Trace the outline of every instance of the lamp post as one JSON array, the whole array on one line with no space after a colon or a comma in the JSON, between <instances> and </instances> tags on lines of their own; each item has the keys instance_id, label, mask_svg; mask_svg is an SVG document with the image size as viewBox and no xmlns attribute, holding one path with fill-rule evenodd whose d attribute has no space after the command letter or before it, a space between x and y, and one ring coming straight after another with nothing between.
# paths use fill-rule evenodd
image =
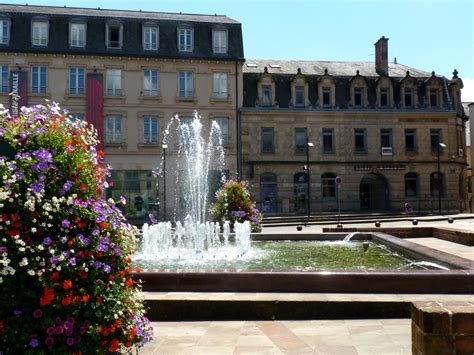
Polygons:
<instances>
[{"instance_id":1,"label":"lamp post","mask_svg":"<svg viewBox=\"0 0 474 355\"><path fill-rule=\"evenodd\" d=\"M163 221L166 221L166 151L168 147L167 144L163 144L162 146L163 152Z\"/></svg>"},{"instance_id":2,"label":"lamp post","mask_svg":"<svg viewBox=\"0 0 474 355\"><path fill-rule=\"evenodd\" d=\"M308 194L307 203L307 220L306 224L309 224L310 215L311 211L310 201L311 197L310 190L310 174L309 155L309 148L314 146L313 142L309 142L309 139L307 135L306 140L306 150L307 160L306 164L307 176L307 196Z\"/></svg>"},{"instance_id":3,"label":"lamp post","mask_svg":"<svg viewBox=\"0 0 474 355\"><path fill-rule=\"evenodd\" d=\"M439 142L437 148L437 174L438 194L438 208L440 216L441 214L441 192L442 186L441 182L440 169L440 154L441 148L446 148L446 144Z\"/></svg>"}]
</instances>

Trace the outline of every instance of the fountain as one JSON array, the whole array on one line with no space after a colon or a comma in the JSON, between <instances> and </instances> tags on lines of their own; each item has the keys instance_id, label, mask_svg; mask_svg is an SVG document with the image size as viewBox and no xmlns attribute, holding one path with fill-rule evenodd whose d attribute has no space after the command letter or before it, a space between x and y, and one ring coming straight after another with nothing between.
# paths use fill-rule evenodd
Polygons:
<instances>
[{"instance_id":1,"label":"fountain","mask_svg":"<svg viewBox=\"0 0 474 355\"><path fill-rule=\"evenodd\" d=\"M247 252L250 246L250 222L234 223L235 234L231 234L229 222L223 222L221 234L221 224L207 221L209 214L209 172L216 171L220 177L219 181L224 181L224 154L219 125L213 120L207 137L201 118L195 110L193 119L180 119L177 115L172 118L165 130L163 144L177 148L176 186L180 187L175 199L175 205L180 207L175 210L174 217L176 222L174 227L170 221L162 222L150 225L145 223L142 229L142 242L141 249L134 255L134 260L181 260L189 262L222 258L231 259L241 256ZM163 161L155 172L158 176L163 174Z\"/></svg>"}]
</instances>

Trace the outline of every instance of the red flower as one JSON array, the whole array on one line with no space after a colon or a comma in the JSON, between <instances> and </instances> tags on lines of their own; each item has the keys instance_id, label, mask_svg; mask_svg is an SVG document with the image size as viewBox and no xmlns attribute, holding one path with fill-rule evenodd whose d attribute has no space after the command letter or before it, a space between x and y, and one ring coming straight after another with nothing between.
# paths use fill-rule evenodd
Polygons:
<instances>
[{"instance_id":1,"label":"red flower","mask_svg":"<svg viewBox=\"0 0 474 355\"><path fill-rule=\"evenodd\" d=\"M81 184L80 187L80 191L84 193L87 192L87 186L85 184Z\"/></svg>"},{"instance_id":2,"label":"red flower","mask_svg":"<svg viewBox=\"0 0 474 355\"><path fill-rule=\"evenodd\" d=\"M55 280L59 278L59 272L55 272L50 276L50 280Z\"/></svg>"},{"instance_id":3,"label":"red flower","mask_svg":"<svg viewBox=\"0 0 474 355\"><path fill-rule=\"evenodd\" d=\"M66 290L72 288L72 281L70 280L64 280L63 283L63 289Z\"/></svg>"},{"instance_id":4,"label":"red flower","mask_svg":"<svg viewBox=\"0 0 474 355\"><path fill-rule=\"evenodd\" d=\"M40 303L42 306L50 304L54 299L55 298L54 291L55 290L45 287L44 290L44 294L40 299Z\"/></svg>"},{"instance_id":5,"label":"red flower","mask_svg":"<svg viewBox=\"0 0 474 355\"><path fill-rule=\"evenodd\" d=\"M112 339L110 345L109 350L108 348L109 352L113 352L117 350L119 346L119 341L116 339Z\"/></svg>"},{"instance_id":6,"label":"red flower","mask_svg":"<svg viewBox=\"0 0 474 355\"><path fill-rule=\"evenodd\" d=\"M102 297L101 296L97 296L96 300L98 304L102 304Z\"/></svg>"},{"instance_id":7,"label":"red flower","mask_svg":"<svg viewBox=\"0 0 474 355\"><path fill-rule=\"evenodd\" d=\"M87 303L89 302L90 298L90 296L88 295L83 295L82 298L82 302Z\"/></svg>"},{"instance_id":8,"label":"red flower","mask_svg":"<svg viewBox=\"0 0 474 355\"><path fill-rule=\"evenodd\" d=\"M130 278L128 278L126 282L126 285L129 287L133 287L134 283L133 285L133 280Z\"/></svg>"},{"instance_id":9,"label":"red flower","mask_svg":"<svg viewBox=\"0 0 474 355\"><path fill-rule=\"evenodd\" d=\"M109 226L110 225L106 222L102 222L98 223L98 224L101 230L102 229L107 229Z\"/></svg>"},{"instance_id":10,"label":"red flower","mask_svg":"<svg viewBox=\"0 0 474 355\"><path fill-rule=\"evenodd\" d=\"M65 306L69 305L71 302L71 298L69 297L64 298L61 302L64 306Z\"/></svg>"}]
</instances>

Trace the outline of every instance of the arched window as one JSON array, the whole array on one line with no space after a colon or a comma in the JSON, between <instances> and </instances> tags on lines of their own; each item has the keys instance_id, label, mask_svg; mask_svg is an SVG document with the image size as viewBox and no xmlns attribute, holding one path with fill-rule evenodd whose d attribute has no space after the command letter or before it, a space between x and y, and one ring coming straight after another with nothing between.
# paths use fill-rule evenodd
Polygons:
<instances>
[{"instance_id":1,"label":"arched window","mask_svg":"<svg viewBox=\"0 0 474 355\"><path fill-rule=\"evenodd\" d=\"M405 197L410 198L418 197L418 175L415 173L410 172L410 173L405 174Z\"/></svg>"},{"instance_id":2,"label":"arched window","mask_svg":"<svg viewBox=\"0 0 474 355\"><path fill-rule=\"evenodd\" d=\"M326 173L321 176L322 196L324 198L332 198L336 197L336 186L335 181L336 175L332 173Z\"/></svg>"},{"instance_id":3,"label":"arched window","mask_svg":"<svg viewBox=\"0 0 474 355\"><path fill-rule=\"evenodd\" d=\"M439 179L438 177L438 173L437 172L433 172L430 176L430 186L431 196L434 197L440 196L440 193L442 197L443 196L445 195L444 182L444 176L441 172L439 175Z\"/></svg>"},{"instance_id":4,"label":"arched window","mask_svg":"<svg viewBox=\"0 0 474 355\"><path fill-rule=\"evenodd\" d=\"M363 108L368 106L367 83L366 77L360 75L357 69L357 74L350 79L350 86L351 106L357 108Z\"/></svg>"}]
</instances>

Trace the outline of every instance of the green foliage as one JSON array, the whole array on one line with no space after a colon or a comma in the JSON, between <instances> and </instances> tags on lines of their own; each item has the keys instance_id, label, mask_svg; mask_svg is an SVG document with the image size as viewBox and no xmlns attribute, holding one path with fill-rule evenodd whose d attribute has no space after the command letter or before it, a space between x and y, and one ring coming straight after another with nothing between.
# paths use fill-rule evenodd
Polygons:
<instances>
[{"instance_id":1,"label":"green foliage","mask_svg":"<svg viewBox=\"0 0 474 355\"><path fill-rule=\"evenodd\" d=\"M252 230L252 232L257 232L261 231L261 223L262 215L255 206L255 202L251 198L248 189L248 182L243 181L227 180L216 193L216 201L211 209L211 218L213 221L222 223L227 220L233 226L235 222L239 222L250 221Z\"/></svg>"}]
</instances>

